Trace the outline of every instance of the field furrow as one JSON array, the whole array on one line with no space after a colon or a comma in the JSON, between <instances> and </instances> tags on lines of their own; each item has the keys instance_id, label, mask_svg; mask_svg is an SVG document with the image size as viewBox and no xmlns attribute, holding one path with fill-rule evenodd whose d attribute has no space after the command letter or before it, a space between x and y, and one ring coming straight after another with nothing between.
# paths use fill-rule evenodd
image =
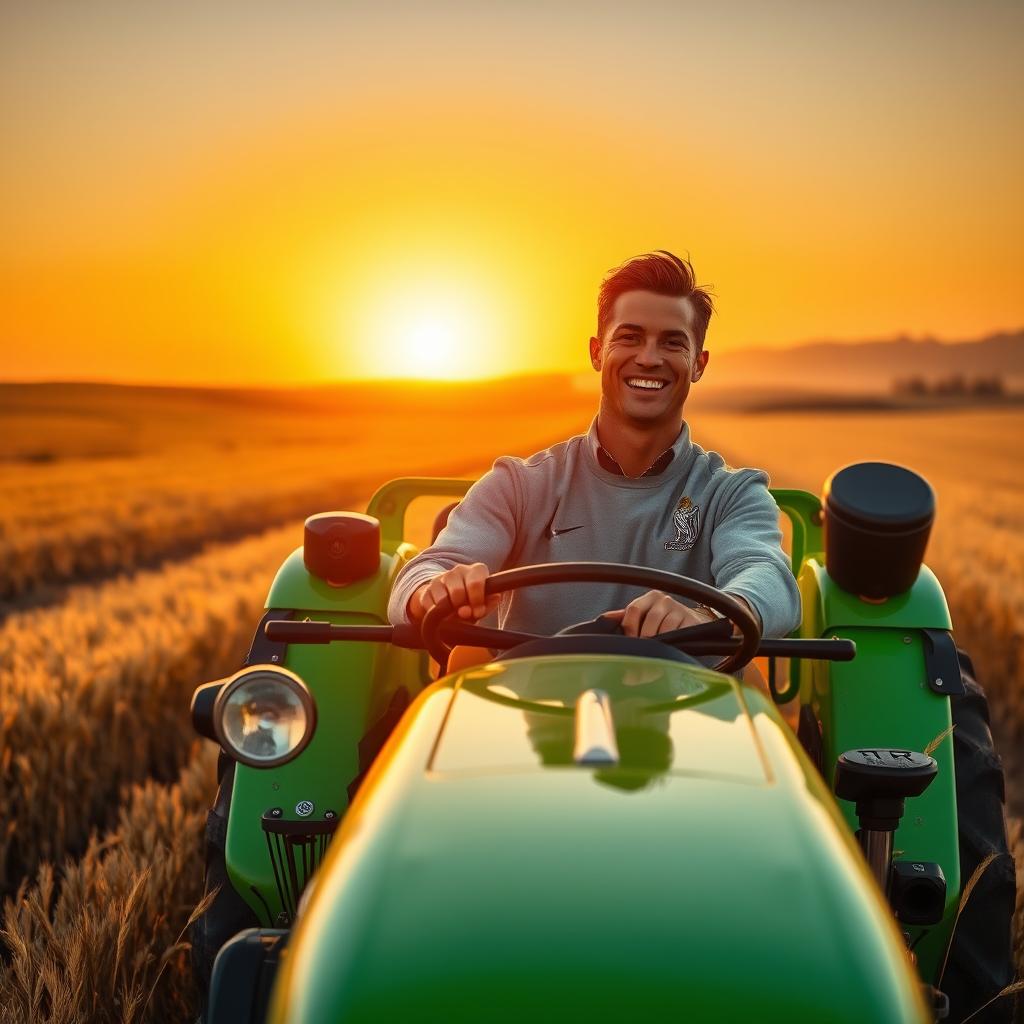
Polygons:
<instances>
[{"instance_id":1,"label":"field furrow","mask_svg":"<svg viewBox=\"0 0 1024 1024\"><path fill-rule=\"evenodd\" d=\"M0 600L11 602L45 588L60 593L59 586L188 556L209 542L237 539L321 509L344 507L354 490L367 492L380 475L371 473L359 481L349 469L324 474L324 463L345 464L343 452L316 452L317 458L292 459L279 474L254 463L237 465L221 457L201 466L176 467L171 459L139 460L125 467L107 462L61 468L45 486L28 487L23 480L7 492L8 507L0 511Z\"/></svg>"},{"instance_id":2,"label":"field furrow","mask_svg":"<svg viewBox=\"0 0 1024 1024\"><path fill-rule=\"evenodd\" d=\"M558 438L585 430L591 413L589 400L570 391L561 405L540 417L520 392L494 384L476 391L459 391L446 402L416 394L382 394L378 402L354 407L351 395L341 410L273 408L224 421L209 405L185 427L172 422L151 450L36 461L0 460L0 602L59 599L64 585L188 556L209 542L237 539L315 512L348 507L353 494L368 494L390 478L406 475L461 475L465 467L487 464L497 450L526 455ZM142 436L154 428L141 404L123 430L130 444L133 425ZM216 425L202 430L207 419Z\"/></svg>"}]
</instances>

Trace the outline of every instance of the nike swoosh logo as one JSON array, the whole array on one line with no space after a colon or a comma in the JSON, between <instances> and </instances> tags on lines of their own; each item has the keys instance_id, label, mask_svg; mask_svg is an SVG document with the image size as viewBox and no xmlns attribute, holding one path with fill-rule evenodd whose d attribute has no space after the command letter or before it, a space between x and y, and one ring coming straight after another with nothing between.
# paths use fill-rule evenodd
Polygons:
<instances>
[{"instance_id":1,"label":"nike swoosh logo","mask_svg":"<svg viewBox=\"0 0 1024 1024\"><path fill-rule=\"evenodd\" d=\"M557 530L552 527L549 527L548 535L552 539L557 536L583 528L583 524L567 528L557 529Z\"/></svg>"},{"instance_id":2,"label":"nike swoosh logo","mask_svg":"<svg viewBox=\"0 0 1024 1024\"><path fill-rule=\"evenodd\" d=\"M559 535L583 528L585 524L581 524L577 526L559 529L554 529L554 522L559 510L560 501L556 503L555 508L544 532L549 539L552 539Z\"/></svg>"}]
</instances>

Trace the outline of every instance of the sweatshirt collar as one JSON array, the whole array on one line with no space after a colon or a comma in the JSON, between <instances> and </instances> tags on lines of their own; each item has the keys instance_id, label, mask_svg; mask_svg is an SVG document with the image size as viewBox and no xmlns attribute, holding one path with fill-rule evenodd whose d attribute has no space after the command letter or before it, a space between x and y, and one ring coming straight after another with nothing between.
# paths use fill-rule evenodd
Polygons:
<instances>
[{"instance_id":1,"label":"sweatshirt collar","mask_svg":"<svg viewBox=\"0 0 1024 1024\"><path fill-rule=\"evenodd\" d=\"M597 429L598 417L594 417L587 435L589 448L596 462L607 473L627 479L638 479L661 475L673 461L680 458L680 464L684 464L691 447L690 435L688 423L684 421L675 442L656 459L639 478L628 478L615 459L600 443Z\"/></svg>"}]
</instances>

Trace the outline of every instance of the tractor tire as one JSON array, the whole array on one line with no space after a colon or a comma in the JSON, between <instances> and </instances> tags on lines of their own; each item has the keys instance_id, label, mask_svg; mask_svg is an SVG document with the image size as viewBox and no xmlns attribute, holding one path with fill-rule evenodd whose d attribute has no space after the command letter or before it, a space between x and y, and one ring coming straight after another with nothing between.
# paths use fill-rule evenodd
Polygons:
<instances>
[{"instance_id":1,"label":"tractor tire","mask_svg":"<svg viewBox=\"0 0 1024 1024\"><path fill-rule=\"evenodd\" d=\"M205 875L204 896L216 890L216 894L204 913L193 922L190 931L192 971L198 995L200 1024L206 1021L210 984L214 961L221 947L242 930L261 926L255 914L232 886L226 869L225 844L228 814L233 786L235 764L222 751L219 768L220 783L214 806L208 814L205 839Z\"/></svg>"},{"instance_id":2,"label":"tractor tire","mask_svg":"<svg viewBox=\"0 0 1024 1024\"><path fill-rule=\"evenodd\" d=\"M980 863L991 853L997 854L977 883L957 923L944 973L937 985L950 999L950 1024L963 1021L1014 980L1012 921L1015 905L1015 865L1009 852L1003 806L1005 798L1002 764L993 747L987 699L976 679L973 663L965 652L958 651L965 694L951 697L960 861L961 886L965 887ZM996 1001L974 1019L974 1024L1012 1024L1016 995L1008 995Z\"/></svg>"}]
</instances>

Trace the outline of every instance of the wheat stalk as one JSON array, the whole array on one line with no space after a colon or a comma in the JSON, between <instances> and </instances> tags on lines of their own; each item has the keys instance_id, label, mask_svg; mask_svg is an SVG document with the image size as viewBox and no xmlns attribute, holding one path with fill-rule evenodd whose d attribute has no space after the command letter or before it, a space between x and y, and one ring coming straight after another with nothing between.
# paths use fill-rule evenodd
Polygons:
<instances>
[{"instance_id":1,"label":"wheat stalk","mask_svg":"<svg viewBox=\"0 0 1024 1024\"><path fill-rule=\"evenodd\" d=\"M976 867L962 891L942 966L938 978L937 986L940 987L945 972L953 942L955 931L961 915L970 897L981 878L990 865L1001 855L992 850Z\"/></svg>"},{"instance_id":2,"label":"wheat stalk","mask_svg":"<svg viewBox=\"0 0 1024 1024\"><path fill-rule=\"evenodd\" d=\"M952 734L955 728L955 724L945 729L929 742L925 747L923 753L930 756L941 744L946 738Z\"/></svg>"},{"instance_id":3,"label":"wheat stalk","mask_svg":"<svg viewBox=\"0 0 1024 1024\"><path fill-rule=\"evenodd\" d=\"M51 867L42 865L33 884L22 884L15 899L6 900L0 939L6 948L7 966L0 971L0 1020L5 1024L73 1024L87 1019L94 1024L136 1024L146 1018L186 1022L192 1014L188 970L180 961L188 926L202 910L202 835L206 811L213 797L216 747L204 741L175 785L163 786L150 782L132 788L114 836L94 836L81 860L66 863L58 890Z\"/></svg>"},{"instance_id":4,"label":"wheat stalk","mask_svg":"<svg viewBox=\"0 0 1024 1024\"><path fill-rule=\"evenodd\" d=\"M999 999L1009 995L1024 991L1024 981L1015 981L1006 987L969 1015L962 1020L961 1024L966 1024L973 1019L980 1013Z\"/></svg>"}]
</instances>

